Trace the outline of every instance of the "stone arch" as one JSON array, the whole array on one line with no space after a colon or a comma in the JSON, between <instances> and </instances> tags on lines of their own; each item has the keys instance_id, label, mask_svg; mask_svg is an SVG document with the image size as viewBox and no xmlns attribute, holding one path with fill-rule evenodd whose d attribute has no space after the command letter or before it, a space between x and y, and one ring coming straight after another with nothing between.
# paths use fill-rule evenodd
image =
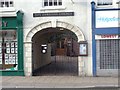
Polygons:
<instances>
[{"instance_id":1,"label":"stone arch","mask_svg":"<svg viewBox=\"0 0 120 90\"><path fill-rule=\"evenodd\" d=\"M32 41L31 41L33 36L36 35L34 34L41 30L47 28L52 27L56 28L57 27L65 28L75 33L78 38L78 42L83 41L85 41L85 39L84 35L79 27L75 26L65 22L59 21L47 21L49 22L45 22L40 24L36 26L28 32L29 33L25 36L24 49L24 68L25 76L32 76Z\"/></svg>"},{"instance_id":2,"label":"stone arch","mask_svg":"<svg viewBox=\"0 0 120 90\"><path fill-rule=\"evenodd\" d=\"M79 27L75 26L65 22L60 21L56 21L55 25L56 23L55 27L58 27L65 28L75 33L78 38L78 42L81 41L85 41L85 39L84 35ZM25 41L27 42L31 42L32 36L33 38L34 34L41 30L46 28L53 27L52 23L53 25L52 21L48 21L50 22L45 22L40 24L36 26L32 29L30 30L26 37Z\"/></svg>"}]
</instances>

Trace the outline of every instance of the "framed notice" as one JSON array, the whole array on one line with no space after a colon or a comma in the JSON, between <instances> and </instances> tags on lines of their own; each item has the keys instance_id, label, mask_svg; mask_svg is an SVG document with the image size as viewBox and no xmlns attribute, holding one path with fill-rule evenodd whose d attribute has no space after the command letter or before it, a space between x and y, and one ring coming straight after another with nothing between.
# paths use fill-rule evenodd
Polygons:
<instances>
[{"instance_id":1,"label":"framed notice","mask_svg":"<svg viewBox=\"0 0 120 90\"><path fill-rule=\"evenodd\" d=\"M2 47L2 43L0 43L0 47Z\"/></svg>"},{"instance_id":2,"label":"framed notice","mask_svg":"<svg viewBox=\"0 0 120 90\"><path fill-rule=\"evenodd\" d=\"M9 60L7 59L5 59L5 64L9 64Z\"/></svg>"},{"instance_id":3,"label":"framed notice","mask_svg":"<svg viewBox=\"0 0 120 90\"><path fill-rule=\"evenodd\" d=\"M5 54L5 59L8 59L9 55L7 54Z\"/></svg>"},{"instance_id":4,"label":"framed notice","mask_svg":"<svg viewBox=\"0 0 120 90\"><path fill-rule=\"evenodd\" d=\"M2 53L2 48L0 46L0 53Z\"/></svg>"},{"instance_id":5,"label":"framed notice","mask_svg":"<svg viewBox=\"0 0 120 90\"><path fill-rule=\"evenodd\" d=\"M15 42L15 47L17 47L17 42Z\"/></svg>"},{"instance_id":6,"label":"framed notice","mask_svg":"<svg viewBox=\"0 0 120 90\"><path fill-rule=\"evenodd\" d=\"M15 64L18 64L18 61L17 58Z\"/></svg>"},{"instance_id":7,"label":"framed notice","mask_svg":"<svg viewBox=\"0 0 120 90\"><path fill-rule=\"evenodd\" d=\"M14 42L12 42L11 45L11 47L14 47Z\"/></svg>"},{"instance_id":8,"label":"framed notice","mask_svg":"<svg viewBox=\"0 0 120 90\"><path fill-rule=\"evenodd\" d=\"M0 54L0 58L2 59L2 54Z\"/></svg>"},{"instance_id":9,"label":"framed notice","mask_svg":"<svg viewBox=\"0 0 120 90\"><path fill-rule=\"evenodd\" d=\"M11 64L15 64L15 59L12 59L11 62Z\"/></svg>"},{"instance_id":10,"label":"framed notice","mask_svg":"<svg viewBox=\"0 0 120 90\"><path fill-rule=\"evenodd\" d=\"M10 53L10 48L6 48L6 53Z\"/></svg>"},{"instance_id":11,"label":"framed notice","mask_svg":"<svg viewBox=\"0 0 120 90\"><path fill-rule=\"evenodd\" d=\"M79 47L79 55L82 56L87 56L88 54L88 45L86 41L82 41L84 42L80 42Z\"/></svg>"},{"instance_id":12,"label":"framed notice","mask_svg":"<svg viewBox=\"0 0 120 90\"><path fill-rule=\"evenodd\" d=\"M6 43L6 47L10 47L10 44L8 43Z\"/></svg>"},{"instance_id":13,"label":"framed notice","mask_svg":"<svg viewBox=\"0 0 120 90\"><path fill-rule=\"evenodd\" d=\"M12 64L12 59L9 59L9 64Z\"/></svg>"},{"instance_id":14,"label":"framed notice","mask_svg":"<svg viewBox=\"0 0 120 90\"><path fill-rule=\"evenodd\" d=\"M12 59L12 54L9 54L9 59Z\"/></svg>"},{"instance_id":15,"label":"framed notice","mask_svg":"<svg viewBox=\"0 0 120 90\"><path fill-rule=\"evenodd\" d=\"M15 59L16 55L14 54L13 53L12 58Z\"/></svg>"},{"instance_id":16,"label":"framed notice","mask_svg":"<svg viewBox=\"0 0 120 90\"><path fill-rule=\"evenodd\" d=\"M17 53L17 48L15 48L15 53Z\"/></svg>"},{"instance_id":17,"label":"framed notice","mask_svg":"<svg viewBox=\"0 0 120 90\"><path fill-rule=\"evenodd\" d=\"M14 53L14 48L11 48L11 53Z\"/></svg>"}]
</instances>

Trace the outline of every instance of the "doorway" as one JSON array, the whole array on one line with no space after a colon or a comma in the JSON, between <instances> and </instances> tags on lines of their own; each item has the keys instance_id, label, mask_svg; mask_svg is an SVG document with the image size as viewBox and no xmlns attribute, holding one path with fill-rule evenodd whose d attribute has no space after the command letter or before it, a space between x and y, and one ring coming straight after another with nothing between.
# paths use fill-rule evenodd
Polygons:
<instances>
[{"instance_id":1,"label":"doorway","mask_svg":"<svg viewBox=\"0 0 120 90\"><path fill-rule=\"evenodd\" d=\"M32 39L32 66L33 76L42 76L57 75L64 76L62 75L74 76L78 75L78 39L76 35L71 31L67 29L58 27L56 28L47 28L40 31L35 34Z\"/></svg>"}]
</instances>

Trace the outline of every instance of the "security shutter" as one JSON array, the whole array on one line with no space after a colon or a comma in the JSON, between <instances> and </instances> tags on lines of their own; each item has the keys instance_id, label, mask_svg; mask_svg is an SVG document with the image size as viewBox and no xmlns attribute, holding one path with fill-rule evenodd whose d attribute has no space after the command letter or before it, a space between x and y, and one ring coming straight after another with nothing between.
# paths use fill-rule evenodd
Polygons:
<instances>
[{"instance_id":1,"label":"security shutter","mask_svg":"<svg viewBox=\"0 0 120 90\"><path fill-rule=\"evenodd\" d=\"M96 43L96 56L97 54L96 58L97 70L97 75L100 76L116 76L118 74L118 70L120 61L119 58L120 60L120 40L116 39L118 40L97 40Z\"/></svg>"}]
</instances>

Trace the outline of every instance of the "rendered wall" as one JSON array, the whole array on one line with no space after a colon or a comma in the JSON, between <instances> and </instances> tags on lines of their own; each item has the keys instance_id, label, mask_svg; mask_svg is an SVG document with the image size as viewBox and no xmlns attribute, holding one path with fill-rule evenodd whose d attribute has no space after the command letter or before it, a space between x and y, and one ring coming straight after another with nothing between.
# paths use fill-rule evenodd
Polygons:
<instances>
[{"instance_id":1,"label":"rendered wall","mask_svg":"<svg viewBox=\"0 0 120 90\"><path fill-rule=\"evenodd\" d=\"M26 0L15 0L15 6L16 10L17 10L21 9L24 13L24 41L25 45L27 43L26 38L29 32L36 26L41 24L42 23L49 22L59 21L69 23L74 26L77 26L83 33L87 42L88 42L88 56L80 56L79 67L82 67L84 71L84 75L88 76L92 76L92 48L91 50L92 44L92 38L91 21L91 0L85 0L82 2L79 0L74 0L74 3L71 2L71 0L63 0L63 6L59 7L53 7L49 8L43 7L42 0L36 0L32 1ZM48 13L51 12L74 12L75 15L73 16L69 16L47 17L33 17L33 13ZM31 63L33 62L29 61L29 65L31 67L32 64L30 64ZM44 25L43 24L42 28L45 27L45 28L48 26ZM27 58L29 59L33 57L24 57L25 59ZM24 63L28 62L26 59L24 62ZM23 53L26 53L26 49L25 52ZM63 25L65 25L64 23ZM32 41L32 38L31 39ZM26 68L26 65L25 66Z\"/></svg>"}]
</instances>

